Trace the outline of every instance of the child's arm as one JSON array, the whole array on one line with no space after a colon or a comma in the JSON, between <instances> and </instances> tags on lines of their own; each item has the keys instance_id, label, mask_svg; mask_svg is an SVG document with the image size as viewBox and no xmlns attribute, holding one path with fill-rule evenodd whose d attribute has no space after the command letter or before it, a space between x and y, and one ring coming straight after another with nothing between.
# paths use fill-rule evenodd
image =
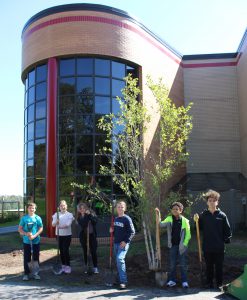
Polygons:
<instances>
[{"instance_id":1,"label":"child's arm","mask_svg":"<svg viewBox=\"0 0 247 300\"><path fill-rule=\"evenodd\" d=\"M27 232L23 230L23 226L19 225L18 229L18 233L19 231L20 235L25 236L29 236L32 234L29 232Z\"/></svg>"},{"instance_id":2,"label":"child's arm","mask_svg":"<svg viewBox=\"0 0 247 300\"><path fill-rule=\"evenodd\" d=\"M31 240L32 240L39 236L43 231L43 227L39 227L38 231L33 235L31 234L29 238Z\"/></svg>"}]
</instances>

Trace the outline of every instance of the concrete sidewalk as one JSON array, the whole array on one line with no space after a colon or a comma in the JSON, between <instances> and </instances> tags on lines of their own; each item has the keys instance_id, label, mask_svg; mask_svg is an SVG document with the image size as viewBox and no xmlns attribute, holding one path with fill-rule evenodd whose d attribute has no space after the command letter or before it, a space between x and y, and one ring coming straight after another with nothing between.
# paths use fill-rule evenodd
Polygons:
<instances>
[{"instance_id":1,"label":"concrete sidewalk","mask_svg":"<svg viewBox=\"0 0 247 300\"><path fill-rule=\"evenodd\" d=\"M42 282L29 281L28 283L18 282L7 283L3 281L0 281L0 300L18 300L22 299L53 300L57 299L62 300L78 300L91 299L104 300L109 299L124 300L135 299L142 300L155 299L178 300L205 300L216 299L232 300L233 298L216 291L202 291L198 289L190 289L186 290L182 289L173 289L169 290L154 288L153 289L133 288L120 291L114 288L107 289L103 286L97 287L90 286L86 287L85 286L79 287L63 287L55 286L51 287L42 285Z\"/></svg>"}]
</instances>

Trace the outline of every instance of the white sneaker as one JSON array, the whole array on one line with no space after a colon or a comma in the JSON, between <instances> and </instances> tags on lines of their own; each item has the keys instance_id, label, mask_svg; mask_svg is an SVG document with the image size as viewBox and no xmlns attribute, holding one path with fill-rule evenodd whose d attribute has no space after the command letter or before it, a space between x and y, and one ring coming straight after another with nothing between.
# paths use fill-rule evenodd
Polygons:
<instances>
[{"instance_id":1,"label":"white sneaker","mask_svg":"<svg viewBox=\"0 0 247 300\"><path fill-rule=\"evenodd\" d=\"M182 282L182 287L185 288L189 288L188 282Z\"/></svg>"},{"instance_id":2,"label":"white sneaker","mask_svg":"<svg viewBox=\"0 0 247 300\"><path fill-rule=\"evenodd\" d=\"M99 274L99 271L97 267L94 267L93 270L94 275L95 274Z\"/></svg>"},{"instance_id":3,"label":"white sneaker","mask_svg":"<svg viewBox=\"0 0 247 300\"><path fill-rule=\"evenodd\" d=\"M23 277L23 281L28 281L29 279L29 275L25 274Z\"/></svg>"},{"instance_id":4,"label":"white sneaker","mask_svg":"<svg viewBox=\"0 0 247 300\"><path fill-rule=\"evenodd\" d=\"M168 280L167 287L172 287L176 285L176 282L175 282L171 280L169 282Z\"/></svg>"}]
</instances>

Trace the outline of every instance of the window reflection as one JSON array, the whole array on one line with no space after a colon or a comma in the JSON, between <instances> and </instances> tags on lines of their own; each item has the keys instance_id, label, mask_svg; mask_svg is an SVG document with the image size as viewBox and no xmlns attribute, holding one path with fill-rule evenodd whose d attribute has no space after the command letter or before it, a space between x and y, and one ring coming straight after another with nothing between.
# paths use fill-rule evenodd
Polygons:
<instances>
[{"instance_id":1,"label":"window reflection","mask_svg":"<svg viewBox=\"0 0 247 300\"><path fill-rule=\"evenodd\" d=\"M106 78L102 78L96 77L95 80L95 92L96 94L109 95L110 93L110 79Z\"/></svg>"},{"instance_id":2,"label":"window reflection","mask_svg":"<svg viewBox=\"0 0 247 300\"><path fill-rule=\"evenodd\" d=\"M44 178L45 177L46 167L44 163L46 156L46 144L45 139L37 139L35 142L34 156L35 160L35 171L34 169L35 175L36 177L40 177Z\"/></svg>"},{"instance_id":3,"label":"window reflection","mask_svg":"<svg viewBox=\"0 0 247 300\"><path fill-rule=\"evenodd\" d=\"M111 144L108 142L107 141L107 136L105 135L96 135L95 138L95 152L96 154L100 154L103 150L104 147L108 148L107 149L111 148Z\"/></svg>"},{"instance_id":4,"label":"window reflection","mask_svg":"<svg viewBox=\"0 0 247 300\"><path fill-rule=\"evenodd\" d=\"M93 90L93 78L91 77L78 77L77 80L77 93L80 93L82 95L92 94Z\"/></svg>"},{"instance_id":5,"label":"window reflection","mask_svg":"<svg viewBox=\"0 0 247 300\"><path fill-rule=\"evenodd\" d=\"M28 77L28 86L30 87L35 84L35 70L31 70L33 71L29 72Z\"/></svg>"},{"instance_id":6,"label":"window reflection","mask_svg":"<svg viewBox=\"0 0 247 300\"><path fill-rule=\"evenodd\" d=\"M125 77L125 65L121 63L113 61L112 62L112 77L114 77L122 79Z\"/></svg>"},{"instance_id":7,"label":"window reflection","mask_svg":"<svg viewBox=\"0 0 247 300\"><path fill-rule=\"evenodd\" d=\"M92 75L93 73L93 59L89 58L78 58L77 61L77 75Z\"/></svg>"},{"instance_id":8,"label":"window reflection","mask_svg":"<svg viewBox=\"0 0 247 300\"><path fill-rule=\"evenodd\" d=\"M42 82L44 83L37 84L36 87L36 101L41 100L46 98L46 82Z\"/></svg>"},{"instance_id":9,"label":"window reflection","mask_svg":"<svg viewBox=\"0 0 247 300\"><path fill-rule=\"evenodd\" d=\"M32 177L34 174L34 160L32 159L30 160L28 160L27 163L27 177Z\"/></svg>"},{"instance_id":10,"label":"window reflection","mask_svg":"<svg viewBox=\"0 0 247 300\"><path fill-rule=\"evenodd\" d=\"M122 92L121 91L125 86L125 82L123 81L113 79L112 82L112 96L117 96L121 97L122 96Z\"/></svg>"},{"instance_id":11,"label":"window reflection","mask_svg":"<svg viewBox=\"0 0 247 300\"><path fill-rule=\"evenodd\" d=\"M76 157L76 161L77 169L78 173L89 173L87 174L93 173L93 156L91 155L84 155L82 156L78 156Z\"/></svg>"},{"instance_id":12,"label":"window reflection","mask_svg":"<svg viewBox=\"0 0 247 300\"><path fill-rule=\"evenodd\" d=\"M46 81L47 75L47 66L46 64L44 65L38 66L36 69L36 80L37 82Z\"/></svg>"},{"instance_id":13,"label":"window reflection","mask_svg":"<svg viewBox=\"0 0 247 300\"><path fill-rule=\"evenodd\" d=\"M46 120L44 119L42 120L36 121L35 131L36 133L36 138L44 137L46 134Z\"/></svg>"},{"instance_id":14,"label":"window reflection","mask_svg":"<svg viewBox=\"0 0 247 300\"><path fill-rule=\"evenodd\" d=\"M29 106L28 109L28 122L34 121L34 104L33 104Z\"/></svg>"},{"instance_id":15,"label":"window reflection","mask_svg":"<svg viewBox=\"0 0 247 300\"><path fill-rule=\"evenodd\" d=\"M108 60L99 59L95 59L95 74L97 75L106 76L110 76L110 61Z\"/></svg>"},{"instance_id":16,"label":"window reflection","mask_svg":"<svg viewBox=\"0 0 247 300\"><path fill-rule=\"evenodd\" d=\"M80 133L92 133L94 128L93 120L93 116L91 115L80 115L82 116L78 116L77 123L77 132Z\"/></svg>"},{"instance_id":17,"label":"window reflection","mask_svg":"<svg viewBox=\"0 0 247 300\"><path fill-rule=\"evenodd\" d=\"M30 140L34 138L34 123L33 122L29 124L28 124L27 128L28 128L27 136L28 140Z\"/></svg>"},{"instance_id":18,"label":"window reflection","mask_svg":"<svg viewBox=\"0 0 247 300\"><path fill-rule=\"evenodd\" d=\"M93 98L94 100L94 97L89 95L85 96L80 95L76 97L76 111L79 113L93 113L94 103Z\"/></svg>"},{"instance_id":19,"label":"window reflection","mask_svg":"<svg viewBox=\"0 0 247 300\"><path fill-rule=\"evenodd\" d=\"M36 105L36 119L38 119L46 117L46 101L39 101L41 102L37 102Z\"/></svg>"},{"instance_id":20,"label":"window reflection","mask_svg":"<svg viewBox=\"0 0 247 300\"><path fill-rule=\"evenodd\" d=\"M71 95L75 94L75 79L74 77L70 78L72 77L68 78L66 78L60 79L60 83L59 90L60 95Z\"/></svg>"},{"instance_id":21,"label":"window reflection","mask_svg":"<svg viewBox=\"0 0 247 300\"><path fill-rule=\"evenodd\" d=\"M74 75L75 73L75 59L61 59L60 62L60 76L67 76Z\"/></svg>"},{"instance_id":22,"label":"window reflection","mask_svg":"<svg viewBox=\"0 0 247 300\"><path fill-rule=\"evenodd\" d=\"M61 114L73 114L74 112L74 96L68 96L64 97L60 97L59 108L60 115Z\"/></svg>"},{"instance_id":23,"label":"window reflection","mask_svg":"<svg viewBox=\"0 0 247 300\"><path fill-rule=\"evenodd\" d=\"M28 142L27 145L27 159L33 158L34 150L34 142L32 141L30 142Z\"/></svg>"},{"instance_id":24,"label":"window reflection","mask_svg":"<svg viewBox=\"0 0 247 300\"><path fill-rule=\"evenodd\" d=\"M73 134L74 132L74 121L73 116L69 115L65 116L60 116L59 119L59 130L60 134Z\"/></svg>"},{"instance_id":25,"label":"window reflection","mask_svg":"<svg viewBox=\"0 0 247 300\"><path fill-rule=\"evenodd\" d=\"M28 105L33 103L34 102L35 94L35 89L36 88L32 87L30 89L29 87L28 94Z\"/></svg>"},{"instance_id":26,"label":"window reflection","mask_svg":"<svg viewBox=\"0 0 247 300\"><path fill-rule=\"evenodd\" d=\"M95 99L95 113L98 114L109 114L110 112L110 98L108 97L104 97L96 96Z\"/></svg>"},{"instance_id":27,"label":"window reflection","mask_svg":"<svg viewBox=\"0 0 247 300\"><path fill-rule=\"evenodd\" d=\"M93 136L91 135L84 135L82 136L77 136L77 142L76 153L81 154L92 154L93 152Z\"/></svg>"}]
</instances>

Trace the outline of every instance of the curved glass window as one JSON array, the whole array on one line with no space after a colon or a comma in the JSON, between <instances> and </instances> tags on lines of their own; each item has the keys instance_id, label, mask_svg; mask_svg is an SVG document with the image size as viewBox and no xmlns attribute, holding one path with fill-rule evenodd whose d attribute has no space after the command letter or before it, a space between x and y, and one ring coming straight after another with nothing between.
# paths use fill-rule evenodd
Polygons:
<instances>
[{"instance_id":1,"label":"curved glass window","mask_svg":"<svg viewBox=\"0 0 247 300\"><path fill-rule=\"evenodd\" d=\"M122 61L116 61L102 58L84 57L67 58L59 60L59 64L58 93L58 127L59 143L58 147L59 169L58 179L59 185L59 193L58 197L66 199L68 195L82 192L78 190L71 188L71 182L75 181L80 184L96 182L103 191L107 193L112 193L117 188L113 188L112 178L108 176L102 176L100 173L100 165L108 165L114 162L115 157L114 146L107 142L105 132L98 128L98 122L101 117L106 114L119 112L120 108L116 96L122 97L121 89L125 86L124 78L130 73L136 78L138 74L138 70L136 66L127 64ZM108 157L102 154L102 147L112 148L113 152L113 157ZM117 131L123 130L123 126L118 126ZM118 194L122 194L121 190Z\"/></svg>"},{"instance_id":2,"label":"curved glass window","mask_svg":"<svg viewBox=\"0 0 247 300\"><path fill-rule=\"evenodd\" d=\"M39 209L39 215L45 216L45 188L46 158L46 108L47 86L47 67L46 63L41 65L37 66L28 73L25 79L25 91L24 112L25 116L24 121L25 126L24 129L24 173L24 201L35 201Z\"/></svg>"}]
</instances>

